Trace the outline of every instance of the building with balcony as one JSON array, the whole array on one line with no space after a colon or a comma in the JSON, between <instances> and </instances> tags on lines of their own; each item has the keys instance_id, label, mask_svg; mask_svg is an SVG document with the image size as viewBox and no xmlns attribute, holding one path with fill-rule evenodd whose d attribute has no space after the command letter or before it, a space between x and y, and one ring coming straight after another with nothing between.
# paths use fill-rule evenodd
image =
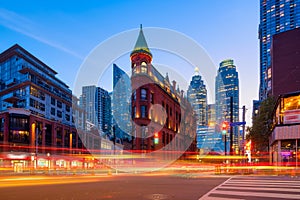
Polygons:
<instances>
[{"instance_id":1,"label":"building with balcony","mask_svg":"<svg viewBox=\"0 0 300 200\"><path fill-rule=\"evenodd\" d=\"M17 154L22 152L25 159L22 165L30 165L32 160L36 160L35 167L42 163L37 158L45 157L45 155L52 155L51 158L55 155L86 153L86 149L82 139L83 137L75 127L85 128L84 119L85 121L84 112L80 112L80 108L76 109L76 120L73 116L72 93L68 86L62 81L56 77L57 73L51 68L17 44L11 47L0 54L0 149L2 153L8 152ZM61 165L61 161L53 160L51 166ZM85 133L86 137L95 139L97 136ZM20 156L10 155L18 161ZM94 148L95 146L89 147Z\"/></svg>"}]
</instances>

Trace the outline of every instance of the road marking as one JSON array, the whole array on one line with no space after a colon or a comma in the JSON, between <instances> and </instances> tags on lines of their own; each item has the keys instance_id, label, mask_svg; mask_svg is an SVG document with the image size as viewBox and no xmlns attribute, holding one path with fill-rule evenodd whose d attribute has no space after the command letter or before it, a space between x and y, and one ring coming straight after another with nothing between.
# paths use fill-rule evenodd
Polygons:
<instances>
[{"instance_id":1,"label":"road marking","mask_svg":"<svg viewBox=\"0 0 300 200\"><path fill-rule=\"evenodd\" d=\"M219 185L218 185L210 191L200 198L198 199L200 200L204 200L212 198L208 196L212 193L218 188L224 184L225 184L231 180L232 178L232 177L228 179L224 182Z\"/></svg>"},{"instance_id":2,"label":"road marking","mask_svg":"<svg viewBox=\"0 0 300 200\"><path fill-rule=\"evenodd\" d=\"M272 199L272 198L295 199L300 199L300 181L293 180L267 179L263 179L259 177L255 177L258 179L250 178L246 178L232 177L227 180L214 188L198 200L228 200L232 199L239 200L243 199L245 197L249 198L266 197Z\"/></svg>"},{"instance_id":3,"label":"road marking","mask_svg":"<svg viewBox=\"0 0 300 200\"><path fill-rule=\"evenodd\" d=\"M231 195L237 196L258 197L278 198L289 199L295 199L299 200L300 199L300 195L294 194L275 193L263 192L248 192L230 191L216 190L212 193L214 194ZM231 197L230 199L232 199Z\"/></svg>"},{"instance_id":4,"label":"road marking","mask_svg":"<svg viewBox=\"0 0 300 200\"><path fill-rule=\"evenodd\" d=\"M290 187L296 188L300 188L300 185L284 185L276 183L268 184L267 185L262 183L258 184L257 183L255 184L244 184L246 183L238 184L232 183L228 183L224 186L242 186L240 187L246 186L253 187L262 186L266 187L266 186L281 188L292 188Z\"/></svg>"},{"instance_id":5,"label":"road marking","mask_svg":"<svg viewBox=\"0 0 300 200\"><path fill-rule=\"evenodd\" d=\"M252 187L238 187L239 189L244 190L249 190L264 191L277 191L279 190L283 192L299 192L299 189L282 188L278 189L280 188L268 188ZM224 186L222 186L222 189L236 189L236 188Z\"/></svg>"},{"instance_id":6,"label":"road marking","mask_svg":"<svg viewBox=\"0 0 300 200\"><path fill-rule=\"evenodd\" d=\"M205 197L205 200L232 200L233 198L229 198L215 197ZM246 199L235 198L233 199L236 200L244 200ZM202 199L201 197L200 199Z\"/></svg>"}]
</instances>

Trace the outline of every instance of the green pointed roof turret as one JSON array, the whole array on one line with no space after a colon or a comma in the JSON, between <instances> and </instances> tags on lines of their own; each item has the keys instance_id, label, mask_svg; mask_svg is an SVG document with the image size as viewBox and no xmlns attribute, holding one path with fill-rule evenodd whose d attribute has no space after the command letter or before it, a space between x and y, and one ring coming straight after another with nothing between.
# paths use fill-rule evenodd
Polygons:
<instances>
[{"instance_id":1,"label":"green pointed roof turret","mask_svg":"<svg viewBox=\"0 0 300 200\"><path fill-rule=\"evenodd\" d=\"M151 58L152 56L150 49L149 49L142 29L142 23L140 26L140 30L139 33L138 38L134 47L133 51L131 52L131 56L136 53L145 53L149 55Z\"/></svg>"}]
</instances>

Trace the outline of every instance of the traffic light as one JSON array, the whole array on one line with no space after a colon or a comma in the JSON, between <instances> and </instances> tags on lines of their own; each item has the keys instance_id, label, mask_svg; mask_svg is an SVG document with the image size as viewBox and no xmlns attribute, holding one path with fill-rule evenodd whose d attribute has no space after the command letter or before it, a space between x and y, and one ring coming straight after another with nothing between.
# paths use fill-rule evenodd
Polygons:
<instances>
[{"instance_id":1,"label":"traffic light","mask_svg":"<svg viewBox=\"0 0 300 200\"><path fill-rule=\"evenodd\" d=\"M156 132L154 135L154 144L158 144L159 142L159 134Z\"/></svg>"},{"instance_id":2,"label":"traffic light","mask_svg":"<svg viewBox=\"0 0 300 200\"><path fill-rule=\"evenodd\" d=\"M227 133L229 126L228 122L227 121L223 121L221 126L222 134L226 135L225 134Z\"/></svg>"}]
</instances>

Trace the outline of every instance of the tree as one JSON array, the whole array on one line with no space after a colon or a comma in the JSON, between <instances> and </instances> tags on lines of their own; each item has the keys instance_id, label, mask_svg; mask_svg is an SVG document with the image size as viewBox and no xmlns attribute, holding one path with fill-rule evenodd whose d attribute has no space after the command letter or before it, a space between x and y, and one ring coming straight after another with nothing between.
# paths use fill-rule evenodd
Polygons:
<instances>
[{"instance_id":1,"label":"tree","mask_svg":"<svg viewBox=\"0 0 300 200\"><path fill-rule=\"evenodd\" d=\"M254 150L263 152L264 151L268 151L269 141L269 137L271 133L272 123L273 111L276 103L276 99L272 96L271 96L266 99L262 101L259 108L258 113L254 118L253 116L253 123L252 127L249 128L249 132L248 139L252 139L251 140L254 145Z\"/></svg>"}]
</instances>

